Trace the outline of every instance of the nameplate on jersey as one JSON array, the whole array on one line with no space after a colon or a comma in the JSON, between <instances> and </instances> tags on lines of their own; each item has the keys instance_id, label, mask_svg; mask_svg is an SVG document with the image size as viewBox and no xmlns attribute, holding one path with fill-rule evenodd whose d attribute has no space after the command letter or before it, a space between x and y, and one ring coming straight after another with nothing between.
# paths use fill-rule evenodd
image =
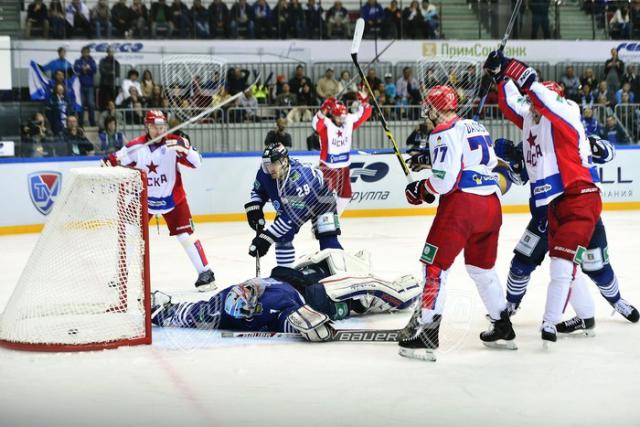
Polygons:
<instances>
[{"instance_id":1,"label":"nameplate on jersey","mask_svg":"<svg viewBox=\"0 0 640 427\"><path fill-rule=\"evenodd\" d=\"M536 206L543 206L549 203L556 196L560 194L564 191L564 185L563 185L560 173L558 173L531 183L531 193L535 201Z\"/></svg>"},{"instance_id":2,"label":"nameplate on jersey","mask_svg":"<svg viewBox=\"0 0 640 427\"><path fill-rule=\"evenodd\" d=\"M540 237L532 233L528 230L525 231L515 248L516 251L526 256L531 256L536 247L540 241Z\"/></svg>"},{"instance_id":3,"label":"nameplate on jersey","mask_svg":"<svg viewBox=\"0 0 640 427\"><path fill-rule=\"evenodd\" d=\"M175 208L175 203L172 195L165 197L148 197L148 205L150 210L167 210Z\"/></svg>"},{"instance_id":4,"label":"nameplate on jersey","mask_svg":"<svg viewBox=\"0 0 640 427\"><path fill-rule=\"evenodd\" d=\"M337 163L348 162L350 157L350 152L345 152L347 153L333 154L328 154L326 161L328 163Z\"/></svg>"},{"instance_id":5,"label":"nameplate on jersey","mask_svg":"<svg viewBox=\"0 0 640 427\"><path fill-rule=\"evenodd\" d=\"M486 175L473 171L467 170L462 172L458 187L462 189L465 188L474 188L476 187L498 185L498 179L497 175Z\"/></svg>"}]
</instances>

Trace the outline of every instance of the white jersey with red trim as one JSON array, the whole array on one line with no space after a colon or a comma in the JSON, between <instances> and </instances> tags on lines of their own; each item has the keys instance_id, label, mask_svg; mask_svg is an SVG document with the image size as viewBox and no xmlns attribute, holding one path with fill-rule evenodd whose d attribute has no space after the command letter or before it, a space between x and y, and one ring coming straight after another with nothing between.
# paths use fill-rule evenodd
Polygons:
<instances>
[{"instance_id":1,"label":"white jersey with red trim","mask_svg":"<svg viewBox=\"0 0 640 427\"><path fill-rule=\"evenodd\" d=\"M121 165L134 167L147 173L148 193L148 212L154 214L164 214L173 210L175 206L185 201L186 197L178 164L195 169L201 165L201 156L189 143L186 139L176 135L170 134L157 144L145 145L149 139L147 135L136 138L124 146L116 155ZM186 154L167 148L165 144L167 140L176 140L181 138L189 149Z\"/></svg>"},{"instance_id":2,"label":"white jersey with red trim","mask_svg":"<svg viewBox=\"0 0 640 427\"><path fill-rule=\"evenodd\" d=\"M450 120L437 126L432 132L429 138L432 168L432 175L427 180L426 184L428 191L436 195L445 195L456 190L474 194L483 195L499 194L498 177L491 171L497 164L497 158L490 135L483 125L473 120L461 119L456 116Z\"/></svg>"},{"instance_id":3,"label":"white jersey with red trim","mask_svg":"<svg viewBox=\"0 0 640 427\"><path fill-rule=\"evenodd\" d=\"M514 83L510 81L499 83L499 105L506 118L522 129L522 146L528 176L530 181L532 197L537 207L545 206L565 192L570 187L579 191L584 188L594 186L599 180L596 169L591 160L591 149L581 121L579 108L577 104L560 96L540 83L534 82L524 98ZM531 105L542 115L539 122L535 123Z\"/></svg>"},{"instance_id":4,"label":"white jersey with red trim","mask_svg":"<svg viewBox=\"0 0 640 427\"><path fill-rule=\"evenodd\" d=\"M329 118L324 116L322 112L318 111L312 120L312 127L319 135L321 148L320 153L320 161L331 169L347 167L350 165L350 155L353 131L362 125L371 116L372 108L370 105L366 104L360 106L355 113L347 114L344 122L342 126L338 126Z\"/></svg>"}]
</instances>

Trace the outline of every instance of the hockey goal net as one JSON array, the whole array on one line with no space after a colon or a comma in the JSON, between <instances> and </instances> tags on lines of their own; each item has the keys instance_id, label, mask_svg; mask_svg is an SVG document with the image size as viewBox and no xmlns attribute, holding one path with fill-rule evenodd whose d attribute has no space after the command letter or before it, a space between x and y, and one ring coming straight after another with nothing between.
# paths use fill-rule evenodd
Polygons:
<instances>
[{"instance_id":1,"label":"hockey goal net","mask_svg":"<svg viewBox=\"0 0 640 427\"><path fill-rule=\"evenodd\" d=\"M63 189L0 319L0 345L16 349L36 351L72 351L105 349L126 345L150 344L151 340L148 244L148 222L145 174L137 170L118 167L72 169L65 177Z\"/></svg>"}]
</instances>

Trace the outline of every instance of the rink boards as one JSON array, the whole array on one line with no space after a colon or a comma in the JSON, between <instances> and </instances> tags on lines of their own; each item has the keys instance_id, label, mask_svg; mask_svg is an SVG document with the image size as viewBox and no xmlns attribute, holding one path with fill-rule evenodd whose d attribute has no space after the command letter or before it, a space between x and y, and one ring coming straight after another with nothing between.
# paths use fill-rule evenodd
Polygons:
<instances>
[{"instance_id":1,"label":"rink boards","mask_svg":"<svg viewBox=\"0 0 640 427\"><path fill-rule=\"evenodd\" d=\"M40 231L71 168L97 166L99 157L81 158L0 159L0 198L3 202L3 207L0 211L0 234L7 234ZM208 153L204 155L202 167L196 170L182 168L184 181L192 213L196 222L222 221L245 221L243 205L247 202L257 169L260 165L260 152L248 153ZM394 155L386 154L354 152L351 156L351 176L353 195L344 217L357 217L422 215L435 213L435 205L412 207L405 200L404 191L407 181ZM628 209L640 209L640 147L618 147L616 158L611 162L598 168L601 178L605 209L615 210ZM529 186L518 187L514 185L502 199L504 213L526 212L529 192ZM318 154L306 152L295 153L291 156L305 163L318 164ZM416 179L428 176L430 172L413 175Z\"/></svg>"}]
</instances>

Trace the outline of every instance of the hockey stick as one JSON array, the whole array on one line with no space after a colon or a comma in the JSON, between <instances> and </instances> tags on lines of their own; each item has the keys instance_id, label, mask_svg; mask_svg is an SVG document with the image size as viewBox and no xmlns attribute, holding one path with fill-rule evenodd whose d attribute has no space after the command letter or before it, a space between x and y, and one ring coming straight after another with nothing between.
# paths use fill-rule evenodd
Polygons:
<instances>
[{"instance_id":1,"label":"hockey stick","mask_svg":"<svg viewBox=\"0 0 640 427\"><path fill-rule=\"evenodd\" d=\"M387 122L372 90L360 65L357 58L364 31L365 23L364 19L360 18L356 21L351 51L351 57L360 77L368 91L370 99L370 101L374 107L387 138L393 145L394 152L409 183L413 181L411 173L402 156L402 154L394 137L390 130Z\"/></svg>"},{"instance_id":2,"label":"hockey stick","mask_svg":"<svg viewBox=\"0 0 640 427\"><path fill-rule=\"evenodd\" d=\"M256 252L255 263L255 268L256 272L255 277L258 278L260 277L261 271L260 259L260 255ZM261 229L256 232L256 237L258 237L262 229Z\"/></svg>"},{"instance_id":3,"label":"hockey stick","mask_svg":"<svg viewBox=\"0 0 640 427\"><path fill-rule=\"evenodd\" d=\"M334 331L334 335L331 341L350 342L395 342L399 341L400 329L381 330L371 329L338 329ZM221 335L224 338L303 338L302 334L298 333L270 332L222 332Z\"/></svg>"},{"instance_id":4,"label":"hockey stick","mask_svg":"<svg viewBox=\"0 0 640 427\"><path fill-rule=\"evenodd\" d=\"M509 38L517 17L521 8L522 0L517 0L503 37L498 47L497 51L503 52L507 42ZM482 112L483 111L491 81L490 79L486 79L489 80L484 85L480 85L478 96L480 97L480 100L477 111L473 118L474 120L478 120Z\"/></svg>"}]
</instances>

